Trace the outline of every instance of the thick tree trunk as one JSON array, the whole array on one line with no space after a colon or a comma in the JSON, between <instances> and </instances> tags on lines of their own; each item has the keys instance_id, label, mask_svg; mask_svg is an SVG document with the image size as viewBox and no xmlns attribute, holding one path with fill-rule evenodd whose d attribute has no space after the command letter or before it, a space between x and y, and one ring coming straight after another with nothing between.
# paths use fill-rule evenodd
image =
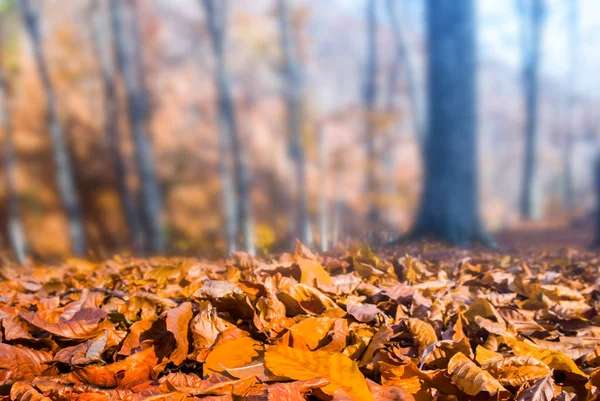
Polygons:
<instances>
[{"instance_id":1,"label":"thick tree trunk","mask_svg":"<svg viewBox=\"0 0 600 401\"><path fill-rule=\"evenodd\" d=\"M139 38L139 33L133 32L137 27L136 4L130 0L110 0L112 27L116 50L117 67L125 86L128 108L128 116L134 141L136 162L140 178L140 207L143 220L142 224L145 228L148 236L147 241L149 248L152 252L159 253L164 251L166 247L162 210L162 200L160 188L156 175L154 158L151 144L147 131L149 108L147 102L147 92L144 79L143 68L141 57L141 43L135 38ZM126 32L126 27L133 28Z\"/></svg>"},{"instance_id":2,"label":"thick tree trunk","mask_svg":"<svg viewBox=\"0 0 600 401\"><path fill-rule=\"evenodd\" d=\"M24 265L27 253L27 247L15 185L15 158L13 148L12 135L11 112L8 86L3 70L0 70L0 126L4 130L3 157L3 164L5 176L7 204L7 236L12 253L18 263Z\"/></svg>"},{"instance_id":3,"label":"thick tree trunk","mask_svg":"<svg viewBox=\"0 0 600 401\"><path fill-rule=\"evenodd\" d=\"M418 141L423 145L426 133L426 105L423 96L423 87L422 78L415 66L413 53L407 43L404 32L398 7L400 1L396 0L387 0L388 13L395 39L398 53L397 57L403 68L405 80L407 87L407 93L412 113L413 128Z\"/></svg>"},{"instance_id":4,"label":"thick tree trunk","mask_svg":"<svg viewBox=\"0 0 600 401\"><path fill-rule=\"evenodd\" d=\"M291 20L289 0L279 0L279 19L281 48L284 60L285 98L288 114L287 126L290 144L290 152L295 165L295 176L297 205L296 209L295 230L300 240L307 245L312 244L312 237L308 207L308 189L306 171L305 151L303 141L303 83L302 70L298 59Z\"/></svg>"},{"instance_id":5,"label":"thick tree trunk","mask_svg":"<svg viewBox=\"0 0 600 401\"><path fill-rule=\"evenodd\" d=\"M85 252L86 246L84 225L78 193L75 185L71 161L65 138L63 127L58 116L56 95L51 81L46 60L44 55L40 30L38 13L32 6L29 0L19 0L17 3L25 25L26 30L30 38L32 45L37 68L42 82L46 98L48 119L55 167L57 187L67 216L72 253L77 256L82 256Z\"/></svg>"},{"instance_id":6,"label":"thick tree trunk","mask_svg":"<svg viewBox=\"0 0 600 401\"><path fill-rule=\"evenodd\" d=\"M116 64L111 56L107 46L103 44L103 37L105 30L101 20L102 16L98 1L94 0L92 10L92 36L95 53L99 63L103 89L104 130L110 153L112 157L117 183L117 188L123 215L126 221L134 251L139 254L143 249L143 234L134 196L127 183L128 169L120 145L119 112L119 102L115 78Z\"/></svg>"},{"instance_id":7,"label":"thick tree trunk","mask_svg":"<svg viewBox=\"0 0 600 401\"><path fill-rule=\"evenodd\" d=\"M523 47L523 85L525 98L526 114L525 151L520 205L521 217L527 220L535 219L539 217L540 210L539 199L537 155L538 149L538 109L539 75L540 46L543 15L543 0L532 0L531 6L528 12L524 8L523 25L524 32Z\"/></svg>"},{"instance_id":8,"label":"thick tree trunk","mask_svg":"<svg viewBox=\"0 0 600 401\"><path fill-rule=\"evenodd\" d=\"M233 167L235 175L235 185L237 200L236 216L237 216L236 226L243 238L244 250L251 254L255 254L254 231L252 212L250 198L250 187L248 169L244 151L239 134L231 85L231 79L226 58L228 10L228 0L202 0L206 14L210 37L216 62L215 80L219 95L219 126L221 141L230 143L233 161ZM225 154L224 157L228 158L229 154Z\"/></svg>"},{"instance_id":9,"label":"thick tree trunk","mask_svg":"<svg viewBox=\"0 0 600 401\"><path fill-rule=\"evenodd\" d=\"M363 93L363 103L365 119L364 137L366 148L366 174L365 181L368 203L368 212L367 217L369 222L373 224L380 220L379 199L379 189L377 177L377 166L378 158L376 153L375 144L376 127L375 120L377 93L377 81L378 64L377 41L377 9L376 0L366 0L366 28L367 38L365 78Z\"/></svg>"},{"instance_id":10,"label":"thick tree trunk","mask_svg":"<svg viewBox=\"0 0 600 401\"><path fill-rule=\"evenodd\" d=\"M480 221L478 205L476 141L477 137L476 50L476 34L474 0L428 0L427 5L427 16L429 59L428 63L429 83L429 120L424 162L425 180L420 209L412 235L438 238L455 245L469 245L475 242L493 243L484 232Z\"/></svg>"}]
</instances>

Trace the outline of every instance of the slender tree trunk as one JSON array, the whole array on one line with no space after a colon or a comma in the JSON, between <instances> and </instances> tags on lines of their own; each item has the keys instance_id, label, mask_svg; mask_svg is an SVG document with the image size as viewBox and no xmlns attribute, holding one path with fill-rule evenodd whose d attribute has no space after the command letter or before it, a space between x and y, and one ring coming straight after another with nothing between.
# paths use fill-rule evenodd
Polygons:
<instances>
[{"instance_id":1,"label":"slender tree trunk","mask_svg":"<svg viewBox=\"0 0 600 401\"><path fill-rule=\"evenodd\" d=\"M228 0L202 0L206 14L212 46L216 62L216 70L215 79L219 94L219 121L220 137L229 137L227 141L231 144L237 201L237 208L236 212L237 220L236 224L243 238L244 250L254 255L256 251L254 240L254 229L250 198L250 187L248 169L245 154L239 134L231 85L231 79L226 58L228 14Z\"/></svg>"},{"instance_id":2,"label":"slender tree trunk","mask_svg":"<svg viewBox=\"0 0 600 401\"><path fill-rule=\"evenodd\" d=\"M164 252L166 246L162 210L162 198L160 188L156 174L154 158L151 143L148 137L148 130L149 108L146 100L147 96L146 84L144 80L143 65L141 58L141 43L136 38L140 34L133 32L137 26L136 17L136 4L130 0L110 0L110 4L112 27L116 50L117 69L124 83L128 107L128 116L134 140L137 169L140 176L140 207L143 220L142 224L146 229L150 251L157 253ZM133 28L126 32L126 27Z\"/></svg>"},{"instance_id":3,"label":"slender tree trunk","mask_svg":"<svg viewBox=\"0 0 600 401\"><path fill-rule=\"evenodd\" d=\"M288 132L290 144L290 152L295 165L295 179L297 188L296 193L297 200L295 230L300 240L307 245L312 244L312 238L308 208L308 191L305 155L303 140L303 73L297 54L296 45L293 34L289 2L288 0L279 0L279 19L281 48L284 60L285 98L288 114Z\"/></svg>"},{"instance_id":4,"label":"slender tree trunk","mask_svg":"<svg viewBox=\"0 0 600 401\"><path fill-rule=\"evenodd\" d=\"M78 193L75 185L71 161L65 138L63 127L59 119L57 108L57 101L55 91L51 81L46 59L44 54L40 29L38 12L32 6L30 0L19 0L17 3L25 25L26 30L30 38L32 45L37 68L44 88L47 105L47 111L56 175L57 187L67 216L72 253L77 256L82 256L85 252L86 247L85 236L85 231Z\"/></svg>"},{"instance_id":5,"label":"slender tree trunk","mask_svg":"<svg viewBox=\"0 0 600 401\"><path fill-rule=\"evenodd\" d=\"M366 176L365 181L368 200L368 213L367 218L370 223L375 223L380 220L379 201L379 192L377 176L377 156L375 146L376 127L375 122L377 91L377 83L376 83L378 67L377 40L377 9L376 0L366 0L366 24L367 40L365 78L363 93L363 103L365 118L365 129L364 136L366 148Z\"/></svg>"},{"instance_id":6,"label":"slender tree trunk","mask_svg":"<svg viewBox=\"0 0 600 401\"><path fill-rule=\"evenodd\" d=\"M100 75L102 80L103 92L104 129L110 153L112 157L117 183L117 188L123 215L126 221L134 251L139 254L143 249L143 235L134 197L127 183L128 169L120 146L119 111L119 102L115 78L116 63L112 59L106 45L104 47L102 41L105 30L101 19L102 15L98 0L94 0L92 4L92 36L94 48L100 68Z\"/></svg>"},{"instance_id":7,"label":"slender tree trunk","mask_svg":"<svg viewBox=\"0 0 600 401\"><path fill-rule=\"evenodd\" d=\"M539 199L537 155L538 149L538 109L539 75L540 45L544 9L543 0L532 0L530 9L525 13L523 27L524 31L523 58L524 64L523 85L525 98L526 114L525 149L525 155L521 194L520 210L522 218L529 220L538 218L540 210Z\"/></svg>"},{"instance_id":8,"label":"slender tree trunk","mask_svg":"<svg viewBox=\"0 0 600 401\"><path fill-rule=\"evenodd\" d=\"M493 243L484 232L479 218L477 179L477 130L476 49L475 0L428 0L427 4L429 96L429 113L428 132L425 151L425 182L417 221L412 234L416 236L435 237L456 245L469 245L475 242Z\"/></svg>"},{"instance_id":9,"label":"slender tree trunk","mask_svg":"<svg viewBox=\"0 0 600 401\"><path fill-rule=\"evenodd\" d=\"M326 181L327 175L327 156L325 144L326 142L326 128L325 123L320 123L317 128L318 140L318 160L319 182L319 189L318 193L319 205L319 220L320 242L321 251L325 252L328 251L329 243L328 239L329 233L329 207L327 199Z\"/></svg>"},{"instance_id":10,"label":"slender tree trunk","mask_svg":"<svg viewBox=\"0 0 600 401\"><path fill-rule=\"evenodd\" d=\"M569 48L570 52L569 91L570 91L568 103L569 125L567 130L563 152L563 170L564 200L565 206L569 209L573 208L575 204L573 183L572 162L572 157L574 141L577 129L580 129L577 125L577 77L579 61L578 9L578 0L569 0L569 16L568 20L569 30Z\"/></svg>"},{"instance_id":11,"label":"slender tree trunk","mask_svg":"<svg viewBox=\"0 0 600 401\"><path fill-rule=\"evenodd\" d=\"M5 175L7 203L7 235L12 253L18 263L24 265L27 253L27 246L15 186L15 158L13 149L12 136L11 111L8 84L3 69L0 68L0 124L4 131L3 158L3 164ZM4 43L1 39L0 43Z\"/></svg>"},{"instance_id":12,"label":"slender tree trunk","mask_svg":"<svg viewBox=\"0 0 600 401\"><path fill-rule=\"evenodd\" d=\"M387 0L388 14L390 20L396 43L399 62L403 67L408 97L411 106L413 127L417 140L423 145L426 133L426 105L423 96L423 87L422 78L415 66L413 53L407 43L401 20L399 8L399 0Z\"/></svg>"}]
</instances>

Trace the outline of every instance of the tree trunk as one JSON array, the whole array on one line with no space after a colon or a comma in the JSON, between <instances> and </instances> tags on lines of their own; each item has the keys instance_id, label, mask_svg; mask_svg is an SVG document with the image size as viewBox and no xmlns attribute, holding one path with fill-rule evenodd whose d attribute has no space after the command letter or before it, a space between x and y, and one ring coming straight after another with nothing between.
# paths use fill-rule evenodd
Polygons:
<instances>
[{"instance_id":1,"label":"tree trunk","mask_svg":"<svg viewBox=\"0 0 600 401\"><path fill-rule=\"evenodd\" d=\"M400 16L400 11L397 9L399 2L398 0L387 0L388 13L396 43L398 55L399 63L403 66L408 98L411 107L412 115L413 128L418 141L423 145L425 141L426 129L426 106L423 97L423 86L422 79L414 64L414 58L413 53L407 43L403 29Z\"/></svg>"},{"instance_id":2,"label":"tree trunk","mask_svg":"<svg viewBox=\"0 0 600 401\"><path fill-rule=\"evenodd\" d=\"M523 81L523 85L525 98L526 114L525 153L520 205L521 217L527 220L535 219L539 217L540 210L539 199L537 155L538 149L538 109L539 75L540 45L544 8L543 0L532 0L531 6L528 10L522 6L523 18Z\"/></svg>"},{"instance_id":3,"label":"tree trunk","mask_svg":"<svg viewBox=\"0 0 600 401\"><path fill-rule=\"evenodd\" d=\"M478 208L477 169L477 140L476 47L476 34L474 0L428 0L427 5L429 96L429 112L428 133L424 155L425 179L419 214L412 235L438 238L454 245L469 245L475 242L493 244L482 228Z\"/></svg>"},{"instance_id":4,"label":"tree trunk","mask_svg":"<svg viewBox=\"0 0 600 401\"><path fill-rule=\"evenodd\" d=\"M100 75L102 80L103 94L104 129L110 153L112 157L117 184L117 188L123 215L126 221L134 251L139 254L143 249L143 235L134 197L127 183L128 170L120 145L119 110L119 102L115 80L116 64L111 57L106 45L103 45L102 36L106 31L101 19L102 15L98 1L94 0L92 4L92 36L94 49L100 68Z\"/></svg>"},{"instance_id":5,"label":"tree trunk","mask_svg":"<svg viewBox=\"0 0 600 401\"><path fill-rule=\"evenodd\" d=\"M567 209L572 209L575 205L573 182L572 163L572 158L573 148L576 132L578 128L577 123L577 77L579 62L578 8L578 4L577 0L569 0L569 15L568 19L569 31L570 68L569 75L569 96L568 105L569 125L567 129L563 151L563 174L564 196L564 203Z\"/></svg>"},{"instance_id":6,"label":"tree trunk","mask_svg":"<svg viewBox=\"0 0 600 401\"><path fill-rule=\"evenodd\" d=\"M305 153L303 141L303 73L298 59L295 41L293 37L293 30L288 0L279 0L279 19L281 48L284 60L285 96L288 115L287 126L290 144L290 153L295 165L296 196L297 202L295 224L295 230L300 240L307 245L312 244L312 238L308 208L308 187L307 183Z\"/></svg>"},{"instance_id":7,"label":"tree trunk","mask_svg":"<svg viewBox=\"0 0 600 401\"><path fill-rule=\"evenodd\" d=\"M600 247L600 151L596 158L594 175L595 179L596 203L596 229L594 247Z\"/></svg>"},{"instance_id":8,"label":"tree trunk","mask_svg":"<svg viewBox=\"0 0 600 401\"><path fill-rule=\"evenodd\" d=\"M318 193L319 205L319 216L320 246L322 252L327 252L329 243L328 239L329 231L329 207L327 199L326 179L327 177L327 157L325 144L326 142L326 128L325 123L320 123L317 128L318 140L318 160L319 182L319 189Z\"/></svg>"},{"instance_id":9,"label":"tree trunk","mask_svg":"<svg viewBox=\"0 0 600 401\"><path fill-rule=\"evenodd\" d=\"M13 149L12 136L11 111L8 84L3 69L0 69L0 124L4 131L3 158L3 165L5 174L7 205L7 235L12 253L18 263L22 266L25 262L27 251L26 240L22 223L18 199L16 194L14 169L15 165L15 158ZM4 42L0 38L0 43Z\"/></svg>"},{"instance_id":10,"label":"tree trunk","mask_svg":"<svg viewBox=\"0 0 600 401\"><path fill-rule=\"evenodd\" d=\"M376 0L366 0L366 28L367 38L365 78L363 93L363 103L365 118L365 128L364 137L366 148L366 175L365 180L368 203L368 210L367 219L372 225L380 220L379 201L379 192L377 176L377 156L375 146L376 125L375 120L377 92L377 77L378 65L377 42L377 9Z\"/></svg>"},{"instance_id":11,"label":"tree trunk","mask_svg":"<svg viewBox=\"0 0 600 401\"><path fill-rule=\"evenodd\" d=\"M143 65L141 58L141 44L138 39L140 34L133 31L138 27L136 19L137 4L130 0L110 0L112 28L116 51L117 69L124 82L128 108L128 116L134 141L136 162L140 178L140 207L143 220L142 224L145 228L149 250L155 253L164 252L166 246L162 210L162 201L159 183L155 171L155 163L151 143L148 137L148 130L149 108L146 100L147 96L146 84L144 80ZM132 28L128 31L124 31L127 27Z\"/></svg>"},{"instance_id":12,"label":"tree trunk","mask_svg":"<svg viewBox=\"0 0 600 401\"><path fill-rule=\"evenodd\" d=\"M39 23L39 16L32 6L29 0L21 0L17 2L27 32L31 41L37 68L44 88L47 105L47 113L53 153L57 186L67 216L72 253L77 256L82 256L85 252L86 246L84 225L78 193L75 185L71 161L65 138L63 127L58 116L56 95L50 77L46 60L43 49Z\"/></svg>"},{"instance_id":13,"label":"tree trunk","mask_svg":"<svg viewBox=\"0 0 600 401\"><path fill-rule=\"evenodd\" d=\"M245 251L251 254L255 254L254 231L250 197L250 189L248 169L244 152L239 134L231 85L231 79L226 58L228 10L228 0L202 0L207 18L208 27L216 63L215 80L219 95L219 127L221 140L231 143L237 200L237 208L236 212L237 220L236 225L242 236Z\"/></svg>"}]
</instances>

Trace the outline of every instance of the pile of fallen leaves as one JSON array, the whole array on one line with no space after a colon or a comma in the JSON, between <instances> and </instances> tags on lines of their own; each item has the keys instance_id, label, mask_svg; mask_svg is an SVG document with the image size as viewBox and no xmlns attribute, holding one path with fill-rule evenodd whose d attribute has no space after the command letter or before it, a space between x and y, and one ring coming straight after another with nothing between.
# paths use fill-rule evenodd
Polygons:
<instances>
[{"instance_id":1,"label":"pile of fallen leaves","mask_svg":"<svg viewBox=\"0 0 600 401\"><path fill-rule=\"evenodd\" d=\"M593 254L569 255L560 259L546 255L517 258L495 254L475 253L469 258L458 252L444 251L429 259L392 254L378 258L367 246L356 247L341 257L318 257L299 244L294 253L266 261L239 252L230 260L212 264L194 259L115 259L100 263L72 259L62 266L4 267L0 270L0 400L136 400L140 399L265 400L468 400L507 399L530 400L600 400L600 335L598 263Z\"/></svg>"}]
</instances>

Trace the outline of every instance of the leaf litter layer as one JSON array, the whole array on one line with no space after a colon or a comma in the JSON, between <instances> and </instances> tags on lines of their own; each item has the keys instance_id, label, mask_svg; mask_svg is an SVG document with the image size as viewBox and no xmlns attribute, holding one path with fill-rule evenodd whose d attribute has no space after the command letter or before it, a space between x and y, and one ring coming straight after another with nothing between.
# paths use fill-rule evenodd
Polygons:
<instances>
[{"instance_id":1,"label":"leaf litter layer","mask_svg":"<svg viewBox=\"0 0 600 401\"><path fill-rule=\"evenodd\" d=\"M100 263L73 259L60 266L4 267L0 270L0 400L238 400L509 400L600 400L600 334L598 260L595 254L570 251L557 256L549 253L514 257L480 251L471 252L434 248L417 257L391 252L376 256L367 246L355 246L339 257L315 255L298 243L294 253L263 260L238 252L228 261L213 262L176 258L118 258ZM422 254L423 249L413 249L412 255Z\"/></svg>"}]
</instances>

